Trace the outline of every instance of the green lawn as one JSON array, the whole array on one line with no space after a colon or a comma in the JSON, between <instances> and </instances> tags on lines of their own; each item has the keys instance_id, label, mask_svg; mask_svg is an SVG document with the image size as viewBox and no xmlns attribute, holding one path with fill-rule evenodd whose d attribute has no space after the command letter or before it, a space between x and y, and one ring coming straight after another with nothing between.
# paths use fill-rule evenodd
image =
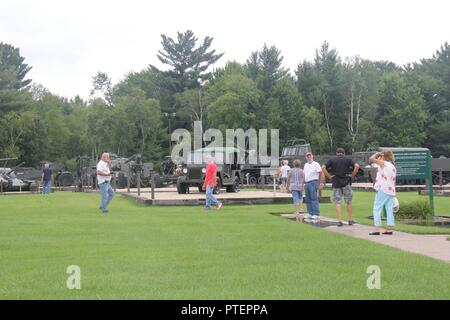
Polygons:
<instances>
[{"instance_id":1,"label":"green lawn","mask_svg":"<svg viewBox=\"0 0 450 320\"><path fill-rule=\"evenodd\" d=\"M0 262L0 299L344 299L410 299L423 298L450 299L450 264L366 241L332 233L306 224L299 224L268 213L290 209L289 205L226 206L219 212L204 213L200 207L143 207L118 197L112 203L109 216L99 214L99 194L60 192L52 195L0 196ZM81 269L81 290L67 290L66 285L68 265L78 265ZM365 272L371 264L381 267L381 290L369 290L366 285L369 275ZM324 211L332 212L332 205L323 205Z\"/></svg>"}]
</instances>

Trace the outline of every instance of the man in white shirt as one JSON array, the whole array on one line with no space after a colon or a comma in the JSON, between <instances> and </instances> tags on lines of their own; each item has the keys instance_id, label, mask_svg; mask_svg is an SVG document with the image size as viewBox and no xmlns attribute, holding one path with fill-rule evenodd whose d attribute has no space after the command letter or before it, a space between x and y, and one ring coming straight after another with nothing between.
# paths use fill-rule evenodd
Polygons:
<instances>
[{"instance_id":1,"label":"man in white shirt","mask_svg":"<svg viewBox=\"0 0 450 320\"><path fill-rule=\"evenodd\" d=\"M311 152L306 152L306 159L307 161L304 166L304 187L306 199L307 208L310 218L315 219L320 219L319 200L318 194L318 190L322 190L324 185L324 174L321 167L319 163L313 161L313 156Z\"/></svg>"},{"instance_id":2,"label":"man in white shirt","mask_svg":"<svg viewBox=\"0 0 450 320\"><path fill-rule=\"evenodd\" d=\"M109 153L103 153L101 159L97 165L97 177L98 185L100 189L102 198L101 199L101 204L100 208L104 214L109 212L107 208L108 204L110 203L114 196L114 192L112 188L110 183L111 179L111 165Z\"/></svg>"}]
</instances>

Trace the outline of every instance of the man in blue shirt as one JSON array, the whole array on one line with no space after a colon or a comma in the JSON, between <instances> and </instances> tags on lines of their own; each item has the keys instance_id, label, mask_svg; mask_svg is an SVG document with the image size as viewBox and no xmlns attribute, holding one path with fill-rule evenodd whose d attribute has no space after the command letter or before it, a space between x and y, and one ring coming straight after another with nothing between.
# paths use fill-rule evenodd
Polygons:
<instances>
[{"instance_id":1,"label":"man in blue shirt","mask_svg":"<svg viewBox=\"0 0 450 320\"><path fill-rule=\"evenodd\" d=\"M41 181L43 185L43 194L47 194L50 193L51 187L52 170L49 168L49 164L45 162L44 167L42 172Z\"/></svg>"}]
</instances>

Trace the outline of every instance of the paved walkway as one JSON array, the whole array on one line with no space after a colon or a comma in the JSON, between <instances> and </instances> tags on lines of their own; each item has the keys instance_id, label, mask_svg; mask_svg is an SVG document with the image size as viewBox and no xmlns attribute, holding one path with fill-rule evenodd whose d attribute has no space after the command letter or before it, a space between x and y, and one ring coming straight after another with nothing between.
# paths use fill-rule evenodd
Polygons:
<instances>
[{"instance_id":1,"label":"paved walkway","mask_svg":"<svg viewBox=\"0 0 450 320\"><path fill-rule=\"evenodd\" d=\"M449 235L425 235L411 234L402 232L394 231L394 234L390 236L389 235L371 236L369 234L373 229L371 226L356 224L352 226L345 225L340 228L334 225L323 228L326 230L358 238L365 239L385 245L397 248L406 251L427 256L450 263L450 241L446 240ZM332 223L338 222L337 220L324 217L322 217L322 220ZM285 217L292 218L292 215L284 215Z\"/></svg>"}]
</instances>

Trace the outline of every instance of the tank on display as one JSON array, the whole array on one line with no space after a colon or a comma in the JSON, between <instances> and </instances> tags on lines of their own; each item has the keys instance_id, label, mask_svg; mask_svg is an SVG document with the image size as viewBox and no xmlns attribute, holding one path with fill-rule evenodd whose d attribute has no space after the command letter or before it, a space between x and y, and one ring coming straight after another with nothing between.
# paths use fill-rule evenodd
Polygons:
<instances>
[{"instance_id":1,"label":"tank on display","mask_svg":"<svg viewBox=\"0 0 450 320\"><path fill-rule=\"evenodd\" d=\"M20 163L12 167L7 167L8 162L17 160L17 158L5 158L0 160L0 162L3 162L3 167L0 167L0 190L4 192L19 191L29 191L36 187L36 181L31 179L29 180L20 178L17 173L17 170L25 164L25 162Z\"/></svg>"}]
</instances>

